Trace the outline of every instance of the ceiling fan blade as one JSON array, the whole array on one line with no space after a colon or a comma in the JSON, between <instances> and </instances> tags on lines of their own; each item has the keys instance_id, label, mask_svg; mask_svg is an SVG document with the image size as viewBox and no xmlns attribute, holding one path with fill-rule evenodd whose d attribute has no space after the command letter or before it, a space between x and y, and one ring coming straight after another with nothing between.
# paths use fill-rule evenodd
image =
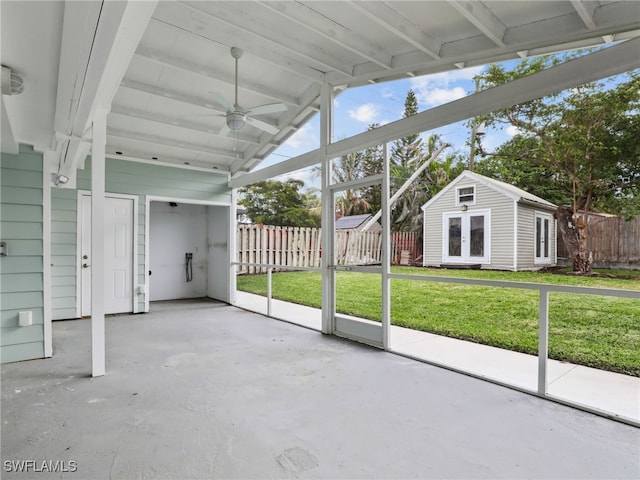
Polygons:
<instances>
[{"instance_id":1,"label":"ceiling fan blade","mask_svg":"<svg viewBox=\"0 0 640 480\"><path fill-rule=\"evenodd\" d=\"M279 132L279 129L276 127L260 120L250 117L246 117L246 123L271 134L275 134Z\"/></svg>"},{"instance_id":2,"label":"ceiling fan blade","mask_svg":"<svg viewBox=\"0 0 640 480\"><path fill-rule=\"evenodd\" d=\"M230 129L227 125L226 123L225 123L219 132L219 135L223 136L227 136L231 130Z\"/></svg>"},{"instance_id":3,"label":"ceiling fan blade","mask_svg":"<svg viewBox=\"0 0 640 480\"><path fill-rule=\"evenodd\" d=\"M254 107L248 110L245 114L253 115L257 115L275 113L282 112L287 110L287 106L282 103L275 103L271 104L267 104Z\"/></svg>"},{"instance_id":4,"label":"ceiling fan blade","mask_svg":"<svg viewBox=\"0 0 640 480\"><path fill-rule=\"evenodd\" d=\"M234 104L223 95L219 93L216 93L210 92L215 102L225 107L226 110L234 110Z\"/></svg>"}]
</instances>

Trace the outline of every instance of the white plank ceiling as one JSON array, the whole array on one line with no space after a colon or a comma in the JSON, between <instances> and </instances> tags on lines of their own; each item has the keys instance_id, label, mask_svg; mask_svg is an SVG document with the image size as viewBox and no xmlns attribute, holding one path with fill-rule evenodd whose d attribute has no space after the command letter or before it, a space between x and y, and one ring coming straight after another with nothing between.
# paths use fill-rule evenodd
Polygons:
<instances>
[{"instance_id":1,"label":"white plank ceiling","mask_svg":"<svg viewBox=\"0 0 640 480\"><path fill-rule=\"evenodd\" d=\"M449 1L162 1L157 4L113 97L108 118L107 153L127 158L219 169L233 174L253 169L318 111L320 87L324 82L340 89L567 49L621 41L640 35L640 2L631 1ZM49 5L50 14L28 25L20 3L2 1L2 61L21 71L27 80L46 75L36 69L53 68L46 62L39 66L22 57L32 48L60 44L62 11ZM15 140L47 147L42 135L55 135L52 113L55 109L55 97L47 96L26 81L23 95L6 101ZM248 124L236 134L225 129L225 106L219 101L220 95L234 101L234 62L229 48L240 47L245 52L239 60L239 104L244 108L273 103L284 103L285 110L254 117L275 127L272 134ZM31 44L17 40L26 30L38 36ZM34 113L32 95L39 96L40 107L47 115ZM59 22L59 29L41 27L49 22Z\"/></svg>"}]
</instances>

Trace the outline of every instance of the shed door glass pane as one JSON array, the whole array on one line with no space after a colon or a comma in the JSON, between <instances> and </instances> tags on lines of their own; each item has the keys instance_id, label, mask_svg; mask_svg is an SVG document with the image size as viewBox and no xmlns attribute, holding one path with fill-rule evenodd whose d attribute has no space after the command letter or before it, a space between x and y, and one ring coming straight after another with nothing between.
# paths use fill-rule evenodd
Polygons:
<instances>
[{"instance_id":1,"label":"shed door glass pane","mask_svg":"<svg viewBox=\"0 0 640 480\"><path fill-rule=\"evenodd\" d=\"M549 221L548 219L544 219L544 232L543 236L544 248L544 257L547 258L549 257Z\"/></svg>"},{"instance_id":2,"label":"shed door glass pane","mask_svg":"<svg viewBox=\"0 0 640 480\"><path fill-rule=\"evenodd\" d=\"M455 217L449 218L448 231L448 241L449 239L448 254L450 256L461 256L462 236L461 237L462 217Z\"/></svg>"},{"instance_id":3,"label":"shed door glass pane","mask_svg":"<svg viewBox=\"0 0 640 480\"><path fill-rule=\"evenodd\" d=\"M535 256L539 258L541 257L541 251L542 237L541 226L542 220L539 216L536 219L536 230L535 228L536 237Z\"/></svg>"},{"instance_id":4,"label":"shed door glass pane","mask_svg":"<svg viewBox=\"0 0 640 480\"><path fill-rule=\"evenodd\" d=\"M484 216L470 216L470 256L477 257L484 257Z\"/></svg>"}]
</instances>

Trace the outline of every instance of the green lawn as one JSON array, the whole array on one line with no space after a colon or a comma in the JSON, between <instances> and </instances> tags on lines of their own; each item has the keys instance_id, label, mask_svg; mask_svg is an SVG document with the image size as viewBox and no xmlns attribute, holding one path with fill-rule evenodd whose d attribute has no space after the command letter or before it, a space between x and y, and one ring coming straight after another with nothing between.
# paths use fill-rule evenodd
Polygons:
<instances>
[{"instance_id":1,"label":"green lawn","mask_svg":"<svg viewBox=\"0 0 640 480\"><path fill-rule=\"evenodd\" d=\"M393 267L394 273L582 286L633 290L639 292L639 299L631 299L558 293L550 293L550 316L549 353L551 358L632 375L640 377L640 280L570 276L532 272L505 272L478 270L449 270L403 267ZM531 354L537 354L538 291L391 279L391 316L393 324ZM337 310L342 313L379 321L381 317L381 276L354 272L337 272ZM316 307L321 307L321 281L319 272L281 272L273 275L273 298ZM266 275L238 276L238 289L266 296Z\"/></svg>"}]
</instances>

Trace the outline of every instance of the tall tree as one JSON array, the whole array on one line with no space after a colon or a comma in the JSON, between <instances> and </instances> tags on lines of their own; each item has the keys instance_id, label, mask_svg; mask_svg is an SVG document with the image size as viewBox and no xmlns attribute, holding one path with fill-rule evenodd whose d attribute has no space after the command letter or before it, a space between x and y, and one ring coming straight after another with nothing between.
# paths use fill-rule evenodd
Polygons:
<instances>
[{"instance_id":1,"label":"tall tree","mask_svg":"<svg viewBox=\"0 0 640 480\"><path fill-rule=\"evenodd\" d=\"M578 211L596 208L607 208L619 214L619 206L637 203L640 184L640 158L638 130L640 102L640 76L632 73L621 83L607 88L606 82L590 83L574 89L528 102L495 112L490 117L491 121L511 124L519 129L523 138L520 142L530 139L530 161L539 166L562 188L570 194L571 206L561 206L556 213L560 232L576 272L591 274L591 255L587 248L586 226ZM542 57L523 61L510 72L494 64L479 78L483 87L492 87L542 70L560 61L560 57Z\"/></svg>"},{"instance_id":2,"label":"tall tree","mask_svg":"<svg viewBox=\"0 0 640 480\"><path fill-rule=\"evenodd\" d=\"M261 181L240 189L241 197L237 204L246 207L248 216L253 223L282 226L311 227L320 227L320 216L308 207L311 202L308 194L301 192L305 182L300 180L290 179L284 182L272 180Z\"/></svg>"}]
</instances>

